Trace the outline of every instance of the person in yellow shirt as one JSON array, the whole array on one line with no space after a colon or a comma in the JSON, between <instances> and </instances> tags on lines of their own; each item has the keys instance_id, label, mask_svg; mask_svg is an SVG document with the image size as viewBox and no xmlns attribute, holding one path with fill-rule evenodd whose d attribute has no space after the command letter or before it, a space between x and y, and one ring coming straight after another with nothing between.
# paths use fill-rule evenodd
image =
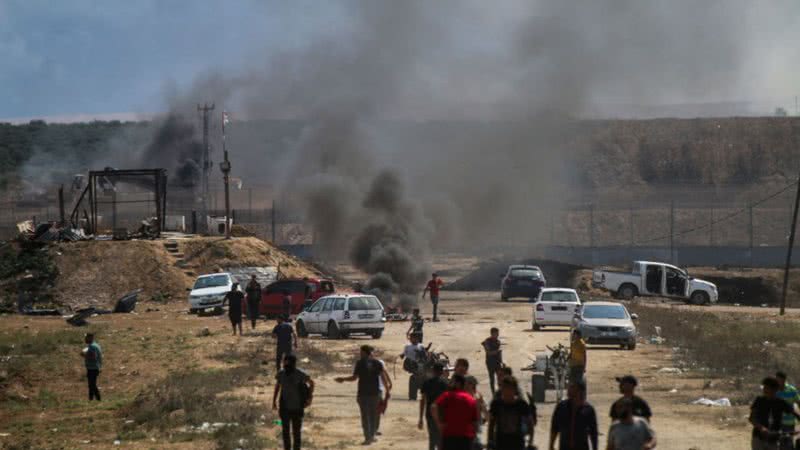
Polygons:
<instances>
[{"instance_id":1,"label":"person in yellow shirt","mask_svg":"<svg viewBox=\"0 0 800 450\"><path fill-rule=\"evenodd\" d=\"M586 343L582 338L580 331L576 329L573 332L570 346L569 365L569 382L574 382L585 381L584 379L587 362L587 352Z\"/></svg>"}]
</instances>

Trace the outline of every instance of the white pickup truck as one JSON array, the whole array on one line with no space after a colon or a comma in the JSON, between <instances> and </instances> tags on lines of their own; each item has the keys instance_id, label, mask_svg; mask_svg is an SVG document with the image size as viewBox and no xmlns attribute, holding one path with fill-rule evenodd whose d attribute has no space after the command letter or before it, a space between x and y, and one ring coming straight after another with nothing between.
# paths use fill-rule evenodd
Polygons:
<instances>
[{"instance_id":1,"label":"white pickup truck","mask_svg":"<svg viewBox=\"0 0 800 450\"><path fill-rule=\"evenodd\" d=\"M699 305L716 303L718 299L718 293L717 286L710 282L693 278L683 269L665 263L642 261L634 261L631 273L600 270L593 271L592 286L608 290L621 299L631 299L637 296L658 296L685 299L690 303Z\"/></svg>"}]
</instances>

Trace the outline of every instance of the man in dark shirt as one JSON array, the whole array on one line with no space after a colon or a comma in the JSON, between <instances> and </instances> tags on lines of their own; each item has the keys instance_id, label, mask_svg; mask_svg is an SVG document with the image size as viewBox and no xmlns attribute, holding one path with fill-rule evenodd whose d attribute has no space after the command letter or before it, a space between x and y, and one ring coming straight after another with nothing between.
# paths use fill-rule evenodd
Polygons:
<instances>
[{"instance_id":1,"label":"man in dark shirt","mask_svg":"<svg viewBox=\"0 0 800 450\"><path fill-rule=\"evenodd\" d=\"M385 388L385 401L389 398L391 384L385 371L383 364L372 356L374 349L368 345L362 345L360 358L355 365L353 373L350 377L338 377L334 379L337 383L358 381L357 401L360 409L362 428L365 439L364 446L375 442L375 435L377 428L380 400L381 402L379 381L382 381Z\"/></svg>"},{"instance_id":2,"label":"man in dark shirt","mask_svg":"<svg viewBox=\"0 0 800 450\"><path fill-rule=\"evenodd\" d=\"M259 308L261 300L261 286L258 282L254 273L251 277L251 279L246 288L246 293L248 309L248 315L251 321L252 329L255 330L259 312Z\"/></svg>"},{"instance_id":3,"label":"man in dark shirt","mask_svg":"<svg viewBox=\"0 0 800 450\"><path fill-rule=\"evenodd\" d=\"M517 380L512 377L506 377L501 380L500 396L492 401L490 408L490 416L488 430L488 448L500 450L525 450L525 436L529 436L530 442L533 443L533 430L534 422L531 408L524 400L519 397L519 388Z\"/></svg>"},{"instance_id":4,"label":"man in dark shirt","mask_svg":"<svg viewBox=\"0 0 800 450\"><path fill-rule=\"evenodd\" d=\"M283 358L283 369L278 373L273 395L273 410L278 410L282 425L282 434L284 446L284 450L301 450L301 434L304 411L312 402L314 387L314 382L305 372L296 367L296 356L289 354ZM278 408L278 398L280 398L280 408Z\"/></svg>"},{"instance_id":5,"label":"man in dark shirt","mask_svg":"<svg viewBox=\"0 0 800 450\"><path fill-rule=\"evenodd\" d=\"M239 290L239 283L233 283L231 290L226 295L224 301L228 303L229 309L229 318L231 322L233 330L233 334L235 337L237 326L238 326L240 337L242 334L242 319L244 295Z\"/></svg>"},{"instance_id":6,"label":"man in dark shirt","mask_svg":"<svg viewBox=\"0 0 800 450\"><path fill-rule=\"evenodd\" d=\"M568 392L568 398L557 405L552 415L549 450L555 450L555 441L559 438L559 450L581 450L598 449L598 435L597 420L595 410L585 399L586 387L583 379L569 383Z\"/></svg>"},{"instance_id":7,"label":"man in dark shirt","mask_svg":"<svg viewBox=\"0 0 800 450\"><path fill-rule=\"evenodd\" d=\"M420 310L418 308L414 308L412 312L411 324L406 334L408 339L410 340L412 335L417 335L419 338L419 342L424 343L423 333L424 321L420 314Z\"/></svg>"},{"instance_id":8,"label":"man in dark shirt","mask_svg":"<svg viewBox=\"0 0 800 450\"><path fill-rule=\"evenodd\" d=\"M496 385L495 383L497 371L502 367L503 363L501 345L499 338L499 329L495 327L490 329L490 336L481 343L485 351L485 358L487 370L489 374L490 388L494 396Z\"/></svg>"},{"instance_id":9,"label":"man in dark shirt","mask_svg":"<svg viewBox=\"0 0 800 450\"><path fill-rule=\"evenodd\" d=\"M749 421L753 426L751 442L751 446L753 450L771 450L776 448L782 423L784 413L793 415L799 417L792 407L781 398L776 395L780 389L780 383L774 377L767 377L762 382L763 395L757 397L751 406Z\"/></svg>"},{"instance_id":10,"label":"man in dark shirt","mask_svg":"<svg viewBox=\"0 0 800 450\"><path fill-rule=\"evenodd\" d=\"M290 324L285 321L283 317L278 317L278 324L273 329L272 336L276 341L276 367L280 368L285 355L291 354L293 349L297 350L297 344L298 340L294 329Z\"/></svg>"},{"instance_id":11,"label":"man in dark shirt","mask_svg":"<svg viewBox=\"0 0 800 450\"><path fill-rule=\"evenodd\" d=\"M290 292L286 290L283 291L282 309L282 313L286 321L290 321L292 308L292 300Z\"/></svg>"},{"instance_id":12,"label":"man in dark shirt","mask_svg":"<svg viewBox=\"0 0 800 450\"><path fill-rule=\"evenodd\" d=\"M427 423L429 442L429 450L438 450L440 446L441 435L435 421L431 415L431 406L448 388L448 383L444 376L444 366L440 363L434 363L432 370L432 377L425 381L422 385L421 389L422 397L419 404L419 414L418 429L423 430L423 414Z\"/></svg>"},{"instance_id":13,"label":"man in dark shirt","mask_svg":"<svg viewBox=\"0 0 800 450\"><path fill-rule=\"evenodd\" d=\"M626 375L626 376L615 378L619 385L620 394L624 395L611 406L609 416L613 421L622 419L622 414L619 410L621 404L623 400L627 399L631 401L634 416L643 418L649 422L652 415L650 408L647 402L640 397L635 395L635 390L638 385L638 381L633 375Z\"/></svg>"}]
</instances>

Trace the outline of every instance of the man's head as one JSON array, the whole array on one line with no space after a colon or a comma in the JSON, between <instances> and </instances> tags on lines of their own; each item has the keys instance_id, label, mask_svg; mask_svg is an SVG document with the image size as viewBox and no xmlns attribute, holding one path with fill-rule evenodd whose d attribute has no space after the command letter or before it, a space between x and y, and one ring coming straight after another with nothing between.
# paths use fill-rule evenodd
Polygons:
<instances>
[{"instance_id":1,"label":"man's head","mask_svg":"<svg viewBox=\"0 0 800 450\"><path fill-rule=\"evenodd\" d=\"M774 398L780 389L780 384L776 378L772 377L767 377L762 380L762 388L763 392L766 397Z\"/></svg>"},{"instance_id":2,"label":"man's head","mask_svg":"<svg viewBox=\"0 0 800 450\"><path fill-rule=\"evenodd\" d=\"M518 385L518 381L512 376L505 376L502 380L500 384L500 393L501 397L504 402L511 402L515 400L518 395L519 388Z\"/></svg>"},{"instance_id":3,"label":"man's head","mask_svg":"<svg viewBox=\"0 0 800 450\"><path fill-rule=\"evenodd\" d=\"M410 342L415 345L420 343L421 342L420 337L418 333L412 333L410 336Z\"/></svg>"},{"instance_id":4,"label":"man's head","mask_svg":"<svg viewBox=\"0 0 800 450\"><path fill-rule=\"evenodd\" d=\"M253 274L251 276L251 281L256 282L257 280L256 276L257 275Z\"/></svg>"},{"instance_id":5,"label":"man's head","mask_svg":"<svg viewBox=\"0 0 800 450\"><path fill-rule=\"evenodd\" d=\"M629 423L633 421L633 403L631 399L627 398L623 398L614 405L616 415L622 422Z\"/></svg>"},{"instance_id":6,"label":"man's head","mask_svg":"<svg viewBox=\"0 0 800 450\"><path fill-rule=\"evenodd\" d=\"M585 400L586 387L585 383L582 379L578 381L574 381L569 384L567 392L569 399L573 401L579 402Z\"/></svg>"},{"instance_id":7,"label":"man's head","mask_svg":"<svg viewBox=\"0 0 800 450\"><path fill-rule=\"evenodd\" d=\"M785 372L779 371L775 374L775 379L779 382L781 389L785 388L787 380L787 376Z\"/></svg>"},{"instance_id":8,"label":"man's head","mask_svg":"<svg viewBox=\"0 0 800 450\"><path fill-rule=\"evenodd\" d=\"M459 389L463 390L465 387L465 376L457 373L451 377L450 385L452 389Z\"/></svg>"},{"instance_id":9,"label":"man's head","mask_svg":"<svg viewBox=\"0 0 800 450\"><path fill-rule=\"evenodd\" d=\"M638 384L637 380L634 376L630 375L626 375L622 377L617 377L616 380L619 384L619 389L620 393L626 396L632 396Z\"/></svg>"},{"instance_id":10,"label":"man's head","mask_svg":"<svg viewBox=\"0 0 800 450\"><path fill-rule=\"evenodd\" d=\"M277 319L277 323L280 324L284 323L285 321L285 319L283 315L281 314L282 315L278 315Z\"/></svg>"},{"instance_id":11,"label":"man's head","mask_svg":"<svg viewBox=\"0 0 800 450\"><path fill-rule=\"evenodd\" d=\"M415 308L412 310L412 314L415 316L419 316L420 314L420 310L419 308Z\"/></svg>"},{"instance_id":12,"label":"man's head","mask_svg":"<svg viewBox=\"0 0 800 450\"><path fill-rule=\"evenodd\" d=\"M231 287L231 292L233 292L237 291L239 287L239 283L233 283Z\"/></svg>"},{"instance_id":13,"label":"man's head","mask_svg":"<svg viewBox=\"0 0 800 450\"><path fill-rule=\"evenodd\" d=\"M438 362L433 364L432 369L432 373L434 377L440 377L443 375L444 371L444 365Z\"/></svg>"},{"instance_id":14,"label":"man's head","mask_svg":"<svg viewBox=\"0 0 800 450\"><path fill-rule=\"evenodd\" d=\"M496 371L498 378L502 380L504 378L513 376L513 369L510 367L505 365L501 365Z\"/></svg>"},{"instance_id":15,"label":"man's head","mask_svg":"<svg viewBox=\"0 0 800 450\"><path fill-rule=\"evenodd\" d=\"M439 275L435 272L431 274L432 279L436 279L438 276Z\"/></svg>"},{"instance_id":16,"label":"man's head","mask_svg":"<svg viewBox=\"0 0 800 450\"><path fill-rule=\"evenodd\" d=\"M461 375L462 377L467 375L469 370L469 361L463 358L458 358L455 363L455 370L454 370L456 375Z\"/></svg>"},{"instance_id":17,"label":"man's head","mask_svg":"<svg viewBox=\"0 0 800 450\"><path fill-rule=\"evenodd\" d=\"M288 371L292 371L296 368L297 358L294 354L286 354L283 358L283 368Z\"/></svg>"},{"instance_id":18,"label":"man's head","mask_svg":"<svg viewBox=\"0 0 800 450\"><path fill-rule=\"evenodd\" d=\"M373 346L367 345L362 345L360 348L360 354L362 358L367 358L371 356L374 350Z\"/></svg>"},{"instance_id":19,"label":"man's head","mask_svg":"<svg viewBox=\"0 0 800 450\"><path fill-rule=\"evenodd\" d=\"M466 376L465 379L465 390L469 392L474 394L477 391L478 381L474 376Z\"/></svg>"},{"instance_id":20,"label":"man's head","mask_svg":"<svg viewBox=\"0 0 800 450\"><path fill-rule=\"evenodd\" d=\"M490 334L492 338L496 338L499 337L499 329L496 327L492 327L490 330Z\"/></svg>"},{"instance_id":21,"label":"man's head","mask_svg":"<svg viewBox=\"0 0 800 450\"><path fill-rule=\"evenodd\" d=\"M572 334L573 341L574 340L581 339L582 335L579 329L575 329Z\"/></svg>"},{"instance_id":22,"label":"man's head","mask_svg":"<svg viewBox=\"0 0 800 450\"><path fill-rule=\"evenodd\" d=\"M94 342L94 339L95 337L93 333L86 333L85 336L84 341L86 344L90 344Z\"/></svg>"}]
</instances>

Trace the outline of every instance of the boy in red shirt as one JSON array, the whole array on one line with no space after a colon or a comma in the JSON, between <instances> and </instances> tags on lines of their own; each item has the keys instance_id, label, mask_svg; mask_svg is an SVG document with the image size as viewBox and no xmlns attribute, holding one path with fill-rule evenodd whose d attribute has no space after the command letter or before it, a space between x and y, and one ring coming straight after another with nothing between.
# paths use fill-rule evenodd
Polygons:
<instances>
[{"instance_id":1,"label":"boy in red shirt","mask_svg":"<svg viewBox=\"0 0 800 450\"><path fill-rule=\"evenodd\" d=\"M442 436L441 450L470 450L476 435L475 424L480 418L476 399L465 390L465 377L455 373L451 379L451 389L440 396L432 406L431 413Z\"/></svg>"},{"instance_id":2,"label":"boy in red shirt","mask_svg":"<svg viewBox=\"0 0 800 450\"><path fill-rule=\"evenodd\" d=\"M422 298L425 298L426 293L430 292L430 298L433 308L433 321L435 322L439 321L438 316L438 310L439 294L440 288L443 284L442 280L438 277L437 273L433 273L431 280L429 280L422 294Z\"/></svg>"}]
</instances>

